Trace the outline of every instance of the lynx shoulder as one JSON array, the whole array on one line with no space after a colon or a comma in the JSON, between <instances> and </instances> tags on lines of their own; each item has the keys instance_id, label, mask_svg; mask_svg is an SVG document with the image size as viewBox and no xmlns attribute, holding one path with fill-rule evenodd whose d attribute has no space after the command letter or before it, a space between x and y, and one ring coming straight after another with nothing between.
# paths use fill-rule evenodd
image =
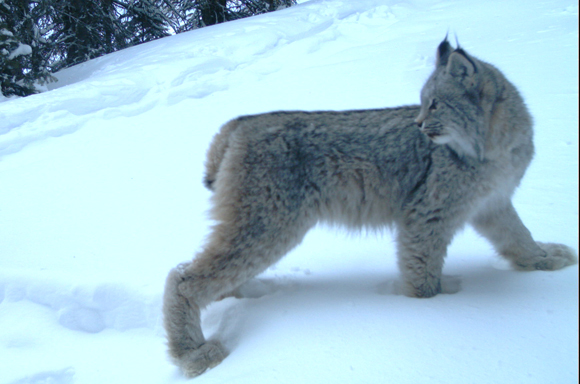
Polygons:
<instances>
[{"instance_id":1,"label":"lynx shoulder","mask_svg":"<svg viewBox=\"0 0 580 384\"><path fill-rule=\"evenodd\" d=\"M194 259L172 270L167 279L164 298L164 319L170 355L186 376L193 377L218 364L228 354L218 340L205 340L200 325L200 310L209 303L227 294L277 261L300 242L309 229L320 222L340 223L353 228L394 226L397 230L397 256L405 293L412 297L431 297L442 292L441 275L447 248L455 233L466 224L470 224L492 243L498 253L520 270L555 270L576 263L575 251L565 245L535 242L510 201L534 154L532 119L518 91L499 70L459 49L453 49L446 39L438 46L436 68L421 91L421 105L369 110L304 112L278 112L239 117L225 124L215 137L208 152L204 184L213 191L211 214L216 223L203 249Z\"/></svg>"}]
</instances>

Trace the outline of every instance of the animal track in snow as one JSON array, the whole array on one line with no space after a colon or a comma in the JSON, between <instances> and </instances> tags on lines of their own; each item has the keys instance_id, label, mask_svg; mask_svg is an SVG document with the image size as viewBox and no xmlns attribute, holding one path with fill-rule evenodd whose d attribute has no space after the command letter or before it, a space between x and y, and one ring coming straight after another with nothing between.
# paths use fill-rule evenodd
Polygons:
<instances>
[{"instance_id":1,"label":"animal track in snow","mask_svg":"<svg viewBox=\"0 0 580 384\"><path fill-rule=\"evenodd\" d=\"M89 333L98 333L107 328L122 330L145 327L154 328L158 326L161 312L160 296L148 297L122 285L105 283L94 286L66 284L57 281L49 280L45 281L23 278L17 280L7 281L0 288L0 302L4 301L11 302L26 300L52 309L60 325L71 330Z\"/></svg>"},{"instance_id":2,"label":"animal track in snow","mask_svg":"<svg viewBox=\"0 0 580 384\"><path fill-rule=\"evenodd\" d=\"M41 372L33 375L27 376L21 379L14 381L8 384L72 384L74 381L74 376L75 372L74 369L69 367L59 371L51 371Z\"/></svg>"}]
</instances>

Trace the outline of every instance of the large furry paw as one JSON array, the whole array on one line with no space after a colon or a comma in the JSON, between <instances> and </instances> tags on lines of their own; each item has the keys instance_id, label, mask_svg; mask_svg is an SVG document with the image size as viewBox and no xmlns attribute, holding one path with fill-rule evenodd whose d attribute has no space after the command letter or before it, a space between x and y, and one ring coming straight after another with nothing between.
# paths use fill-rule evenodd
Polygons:
<instances>
[{"instance_id":1,"label":"large furry paw","mask_svg":"<svg viewBox=\"0 0 580 384\"><path fill-rule=\"evenodd\" d=\"M406 296L416 298L430 298L442 293L441 281L433 279L432 281L418 283L410 281L403 281L398 289L400 289L401 293Z\"/></svg>"},{"instance_id":2,"label":"large furry paw","mask_svg":"<svg viewBox=\"0 0 580 384\"><path fill-rule=\"evenodd\" d=\"M186 352L178 358L175 359L175 364L179 366L185 376L191 378L198 376L205 372L207 370L216 366L227 356L227 352L220 342L216 340L210 340L205 343L196 349L192 349Z\"/></svg>"},{"instance_id":3,"label":"large furry paw","mask_svg":"<svg viewBox=\"0 0 580 384\"><path fill-rule=\"evenodd\" d=\"M515 267L520 270L542 270L549 271L558 270L577 263L578 261L576 252L570 247L563 244L536 242L539 247L546 253L545 257L526 260L526 262L518 261L515 262Z\"/></svg>"},{"instance_id":4,"label":"large furry paw","mask_svg":"<svg viewBox=\"0 0 580 384\"><path fill-rule=\"evenodd\" d=\"M378 292L381 294L385 294L404 295L409 297L422 298L429 298L439 294L455 294L462 290L462 282L459 276L442 275L439 285L435 285L435 289L431 288L425 289L425 285L417 288L401 280L395 280L378 285Z\"/></svg>"}]
</instances>

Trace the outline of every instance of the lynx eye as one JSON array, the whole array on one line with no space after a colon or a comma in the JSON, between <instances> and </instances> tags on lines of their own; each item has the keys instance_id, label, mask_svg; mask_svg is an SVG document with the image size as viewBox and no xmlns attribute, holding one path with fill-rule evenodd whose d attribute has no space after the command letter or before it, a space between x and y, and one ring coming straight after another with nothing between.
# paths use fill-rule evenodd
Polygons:
<instances>
[{"instance_id":1,"label":"lynx eye","mask_svg":"<svg viewBox=\"0 0 580 384\"><path fill-rule=\"evenodd\" d=\"M429 105L429 110L432 111L437 109L437 103L435 99L434 98L431 102L430 107Z\"/></svg>"}]
</instances>

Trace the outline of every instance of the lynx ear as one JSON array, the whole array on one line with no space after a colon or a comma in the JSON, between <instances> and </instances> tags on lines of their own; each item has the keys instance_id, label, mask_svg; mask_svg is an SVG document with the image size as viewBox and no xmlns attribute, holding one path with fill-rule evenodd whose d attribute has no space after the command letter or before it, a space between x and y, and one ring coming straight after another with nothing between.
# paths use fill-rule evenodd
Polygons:
<instances>
[{"instance_id":1,"label":"lynx ear","mask_svg":"<svg viewBox=\"0 0 580 384\"><path fill-rule=\"evenodd\" d=\"M478 71L474 63L465 53L462 49L458 49L449 55L447 66L447 71L451 76L456 77L461 77L462 79L466 77L470 77Z\"/></svg>"},{"instance_id":2,"label":"lynx ear","mask_svg":"<svg viewBox=\"0 0 580 384\"><path fill-rule=\"evenodd\" d=\"M438 47L437 52L437 56L436 65L439 66L443 66L447 65L449 57L453 49L449 42L448 43L447 36L446 36L444 40L442 41Z\"/></svg>"}]
</instances>

